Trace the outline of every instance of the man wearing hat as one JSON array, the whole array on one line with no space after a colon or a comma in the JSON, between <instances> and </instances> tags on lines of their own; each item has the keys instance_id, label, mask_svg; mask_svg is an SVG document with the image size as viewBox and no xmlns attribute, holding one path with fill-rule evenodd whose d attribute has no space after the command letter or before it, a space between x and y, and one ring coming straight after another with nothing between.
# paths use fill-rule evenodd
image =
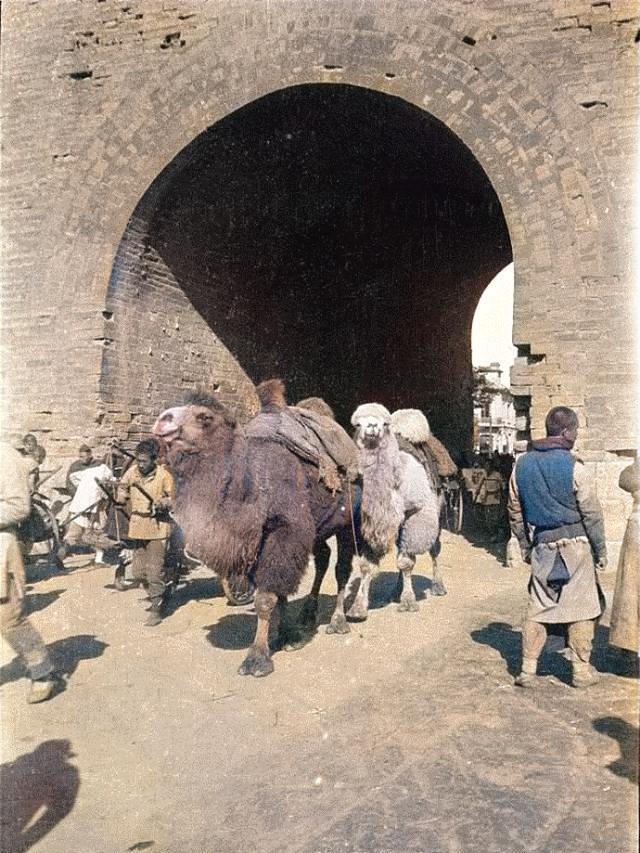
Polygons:
<instances>
[{"instance_id":1,"label":"man wearing hat","mask_svg":"<svg viewBox=\"0 0 640 853\"><path fill-rule=\"evenodd\" d=\"M590 662L595 626L603 610L603 597L597 580L596 569L603 570L607 563L603 513L595 492L595 486L585 466L571 452L578 433L578 417L572 409L559 405L548 412L545 423L546 438L533 442L532 450L518 457L511 477L508 509L512 531L519 543L525 562L530 563L529 602L522 635L522 671L516 679L517 686L528 687L535 685L537 663L546 641L546 626L550 624L567 624L568 643L572 657L572 682L574 687L587 687L598 680Z\"/></svg>"}]
</instances>

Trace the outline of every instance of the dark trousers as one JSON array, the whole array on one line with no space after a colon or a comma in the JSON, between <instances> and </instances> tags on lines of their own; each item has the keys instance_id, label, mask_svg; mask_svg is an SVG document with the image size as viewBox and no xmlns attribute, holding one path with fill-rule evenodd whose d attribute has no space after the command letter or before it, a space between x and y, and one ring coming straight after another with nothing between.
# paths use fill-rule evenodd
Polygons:
<instances>
[{"instance_id":1,"label":"dark trousers","mask_svg":"<svg viewBox=\"0 0 640 853\"><path fill-rule=\"evenodd\" d=\"M147 582L150 603L160 606L165 588L164 564L167 539L142 540L133 540L132 557L132 569L134 580Z\"/></svg>"}]
</instances>

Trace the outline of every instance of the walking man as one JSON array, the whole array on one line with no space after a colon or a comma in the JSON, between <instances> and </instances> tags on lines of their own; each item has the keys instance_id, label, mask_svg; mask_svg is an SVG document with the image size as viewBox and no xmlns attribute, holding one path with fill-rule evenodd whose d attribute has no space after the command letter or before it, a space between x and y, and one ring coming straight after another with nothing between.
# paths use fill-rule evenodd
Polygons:
<instances>
[{"instance_id":1,"label":"walking man","mask_svg":"<svg viewBox=\"0 0 640 853\"><path fill-rule=\"evenodd\" d=\"M607 563L603 514L595 492L595 486L585 466L570 452L576 440L578 429L577 415L572 409L561 406L551 409L545 420L547 438L533 442L533 449L518 458L510 481L508 506L511 528L519 543L524 560L531 565L528 607L522 635L522 670L516 681L517 686L528 687L535 683L537 663L546 641L546 625L560 623L568 626L568 643L572 656L572 682L574 687L585 687L597 682L597 675L589 665L596 622L603 611L603 601L595 570L603 570Z\"/></svg>"},{"instance_id":2,"label":"walking man","mask_svg":"<svg viewBox=\"0 0 640 853\"><path fill-rule=\"evenodd\" d=\"M0 443L0 627L3 638L23 661L31 678L31 688L26 700L30 703L42 702L50 698L54 690L57 680L53 675L53 667L46 648L39 634L23 613L23 602L25 591L25 576L23 560L17 537L17 525L29 515L30 507L29 473L23 457L8 444Z\"/></svg>"},{"instance_id":3,"label":"walking man","mask_svg":"<svg viewBox=\"0 0 640 853\"><path fill-rule=\"evenodd\" d=\"M171 528L168 513L172 506L175 495L173 478L168 469L157 464L158 447L154 439L139 442L135 449L135 464L128 469L121 479L118 491L118 500L123 501L128 500L130 509L128 539L132 541L132 567L134 580L146 582L151 606L145 625L154 626L161 623L165 591L164 564L167 543Z\"/></svg>"}]
</instances>

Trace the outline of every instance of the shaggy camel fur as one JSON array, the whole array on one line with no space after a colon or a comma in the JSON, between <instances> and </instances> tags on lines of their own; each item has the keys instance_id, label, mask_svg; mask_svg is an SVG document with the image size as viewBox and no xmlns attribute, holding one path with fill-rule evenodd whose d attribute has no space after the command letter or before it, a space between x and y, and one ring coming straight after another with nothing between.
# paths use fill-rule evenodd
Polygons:
<instances>
[{"instance_id":1,"label":"shaggy camel fur","mask_svg":"<svg viewBox=\"0 0 640 853\"><path fill-rule=\"evenodd\" d=\"M295 455L290 449L267 437L250 437L220 403L206 396L195 396L185 405L165 410L158 418L152 431L167 447L167 460L176 479L177 493L175 514L193 554L225 579L251 574L257 590L255 604L258 620L254 642L238 672L262 677L273 671L268 639L270 620L277 604L281 616L279 641L286 647L298 648L306 638L288 617L287 596L296 592L313 550L328 562L327 538L336 534L342 546L338 599L330 627L336 632L348 631L342 604L353 552L350 503L343 494L330 492L318 478L318 468ZM263 414L274 415L286 408L282 383L273 380L258 387Z\"/></svg>"},{"instance_id":2,"label":"shaggy camel fur","mask_svg":"<svg viewBox=\"0 0 640 853\"><path fill-rule=\"evenodd\" d=\"M358 407L352 417L356 443L360 449L363 481L361 516L362 535L365 541L360 559L354 561L356 569L349 584L348 598L354 597L347 616L356 619L365 619L368 612L368 597L372 571L376 570L382 557L395 542L398 550L397 564L402 582L399 609L403 611L416 611L417 606L411 575L417 555L429 552L432 556L434 579L431 593L443 596L446 592L437 564L437 557L440 551L440 504L437 491L430 476L414 455L401 450L392 427L392 417L384 406L374 403ZM404 422L420 419L399 417L397 421Z\"/></svg>"}]
</instances>

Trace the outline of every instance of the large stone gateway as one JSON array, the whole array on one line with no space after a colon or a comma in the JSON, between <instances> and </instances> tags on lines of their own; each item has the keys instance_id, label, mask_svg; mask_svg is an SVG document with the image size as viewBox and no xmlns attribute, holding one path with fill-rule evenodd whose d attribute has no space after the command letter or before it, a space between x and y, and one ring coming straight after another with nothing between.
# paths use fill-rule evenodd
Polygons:
<instances>
[{"instance_id":1,"label":"large stone gateway","mask_svg":"<svg viewBox=\"0 0 640 853\"><path fill-rule=\"evenodd\" d=\"M612 540L620 539L623 503L615 485L621 462L614 453L636 445L631 253L636 76L639 26L636 3L620 1L504 4L501 0L447 3L274 0L267 2L93 0L27 3L9 0L3 8L3 416L5 428L34 431L44 438L51 456L69 456L81 439L99 442L112 435L132 440L144 433L157 410L189 389L204 384L244 416L254 406L253 383L269 375L281 374L294 397L325 395L342 418L363 399L423 408L452 449L468 447L471 430L470 328L478 298L493 276L513 259L516 278L514 338L520 356L511 376L523 435L539 431L549 405L568 403L581 414L581 454L597 468Z\"/></svg>"}]
</instances>

